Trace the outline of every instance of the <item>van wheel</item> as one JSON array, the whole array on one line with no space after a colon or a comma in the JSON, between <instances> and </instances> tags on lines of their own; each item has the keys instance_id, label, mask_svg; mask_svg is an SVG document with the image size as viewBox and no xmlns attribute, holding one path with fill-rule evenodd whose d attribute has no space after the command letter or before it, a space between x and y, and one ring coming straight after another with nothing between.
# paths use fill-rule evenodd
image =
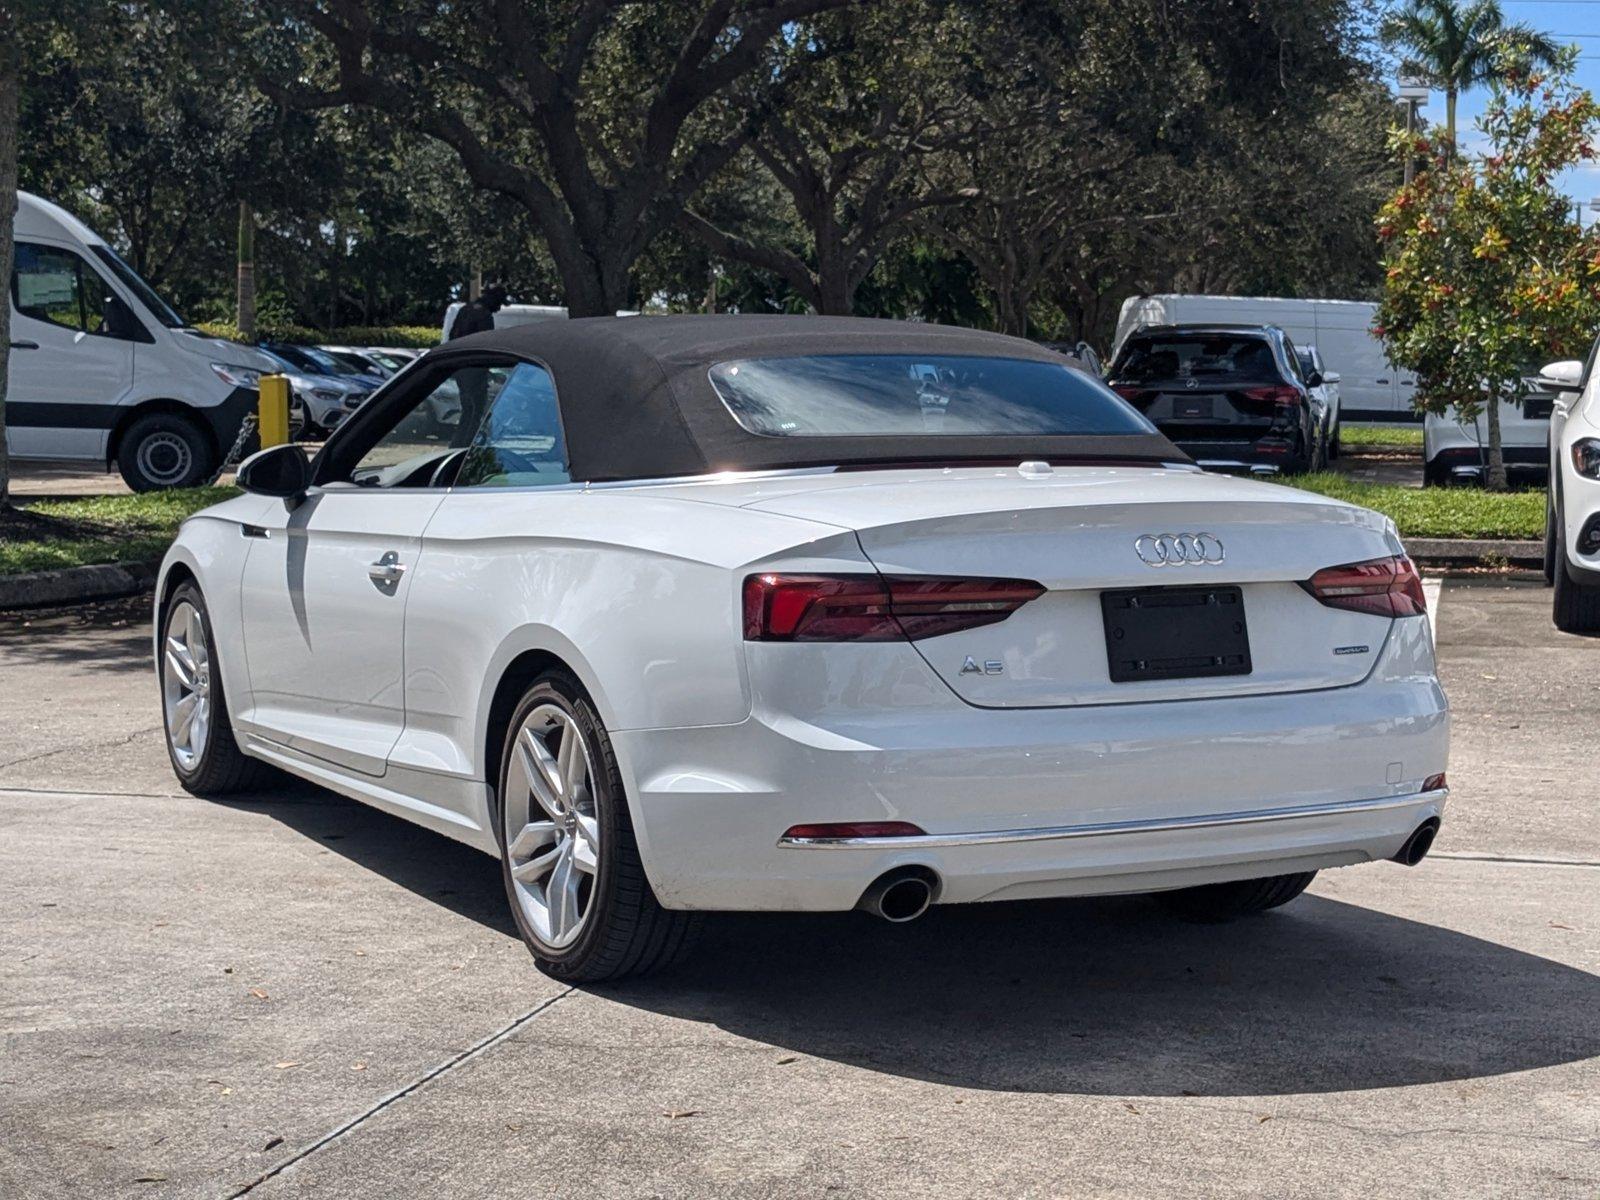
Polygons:
<instances>
[{"instance_id":1,"label":"van wheel","mask_svg":"<svg viewBox=\"0 0 1600 1200\"><path fill-rule=\"evenodd\" d=\"M198 486L210 478L215 466L215 454L204 432L189 418L169 413L154 413L136 419L125 431L118 446L117 464L124 481L135 492Z\"/></svg>"}]
</instances>

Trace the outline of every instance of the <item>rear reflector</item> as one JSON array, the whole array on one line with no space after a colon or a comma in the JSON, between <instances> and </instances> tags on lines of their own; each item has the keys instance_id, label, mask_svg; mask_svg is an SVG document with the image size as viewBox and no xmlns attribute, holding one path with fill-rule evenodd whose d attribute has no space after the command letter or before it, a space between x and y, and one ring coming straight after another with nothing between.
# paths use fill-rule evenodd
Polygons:
<instances>
[{"instance_id":1,"label":"rear reflector","mask_svg":"<svg viewBox=\"0 0 1600 1200\"><path fill-rule=\"evenodd\" d=\"M1401 555L1326 568L1317 572L1300 585L1326 606L1396 618L1423 615L1427 609L1420 577L1410 559Z\"/></svg>"},{"instance_id":2,"label":"rear reflector","mask_svg":"<svg viewBox=\"0 0 1600 1200\"><path fill-rule=\"evenodd\" d=\"M763 574L746 577L743 588L744 632L747 641L883 641L925 638L997 623L1046 590L1031 580L860 575L793 575Z\"/></svg>"},{"instance_id":3,"label":"rear reflector","mask_svg":"<svg viewBox=\"0 0 1600 1200\"><path fill-rule=\"evenodd\" d=\"M1447 786L1447 777L1445 773L1439 773L1429 777L1424 781L1423 788L1423 792L1445 789Z\"/></svg>"},{"instance_id":4,"label":"rear reflector","mask_svg":"<svg viewBox=\"0 0 1600 1200\"><path fill-rule=\"evenodd\" d=\"M914 824L906 822L889 821L883 822L836 823L806 824L792 826L782 835L785 839L889 838L924 835L924 830Z\"/></svg>"}]
</instances>

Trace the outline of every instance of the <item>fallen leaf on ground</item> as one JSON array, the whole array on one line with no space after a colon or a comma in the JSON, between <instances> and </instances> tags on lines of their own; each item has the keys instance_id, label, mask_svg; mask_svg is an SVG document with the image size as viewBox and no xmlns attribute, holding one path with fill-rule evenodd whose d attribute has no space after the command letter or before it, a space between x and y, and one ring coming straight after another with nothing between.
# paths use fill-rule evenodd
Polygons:
<instances>
[{"instance_id":1,"label":"fallen leaf on ground","mask_svg":"<svg viewBox=\"0 0 1600 1200\"><path fill-rule=\"evenodd\" d=\"M276 1063L274 1069L284 1070L294 1068L304 1064L298 1060L290 1060Z\"/></svg>"},{"instance_id":2,"label":"fallen leaf on ground","mask_svg":"<svg viewBox=\"0 0 1600 1200\"><path fill-rule=\"evenodd\" d=\"M1557 922L1552 921L1548 923L1551 928L1566 930L1570 931L1573 927Z\"/></svg>"},{"instance_id":3,"label":"fallen leaf on ground","mask_svg":"<svg viewBox=\"0 0 1600 1200\"><path fill-rule=\"evenodd\" d=\"M268 1141L262 1148L262 1152L267 1152L282 1144L285 1139L281 1136L275 1136Z\"/></svg>"},{"instance_id":4,"label":"fallen leaf on ground","mask_svg":"<svg viewBox=\"0 0 1600 1200\"><path fill-rule=\"evenodd\" d=\"M790 1055L784 1056L776 1060L776 1065L786 1065L794 1062L798 1060L798 1056Z\"/></svg>"},{"instance_id":5,"label":"fallen leaf on ground","mask_svg":"<svg viewBox=\"0 0 1600 1200\"><path fill-rule=\"evenodd\" d=\"M365 1061L359 1061L352 1064L350 1069L354 1071L364 1071L368 1065Z\"/></svg>"},{"instance_id":6,"label":"fallen leaf on ground","mask_svg":"<svg viewBox=\"0 0 1600 1200\"><path fill-rule=\"evenodd\" d=\"M161 1173L151 1173L137 1177L133 1182L140 1183L150 1183L167 1181L168 1176Z\"/></svg>"},{"instance_id":7,"label":"fallen leaf on ground","mask_svg":"<svg viewBox=\"0 0 1600 1200\"><path fill-rule=\"evenodd\" d=\"M250 988L248 994L260 1000L268 1000L268 992L260 988Z\"/></svg>"},{"instance_id":8,"label":"fallen leaf on ground","mask_svg":"<svg viewBox=\"0 0 1600 1200\"><path fill-rule=\"evenodd\" d=\"M1263 1115L1258 1118L1258 1124L1262 1124L1272 1119L1272 1115L1268 1114L1267 1115Z\"/></svg>"},{"instance_id":9,"label":"fallen leaf on ground","mask_svg":"<svg viewBox=\"0 0 1600 1200\"><path fill-rule=\"evenodd\" d=\"M1132 1103L1123 1103L1126 1110L1135 1115L1139 1115L1140 1111Z\"/></svg>"},{"instance_id":10,"label":"fallen leaf on ground","mask_svg":"<svg viewBox=\"0 0 1600 1200\"><path fill-rule=\"evenodd\" d=\"M668 1110L663 1113L664 1117L673 1120L692 1117L700 1114L700 1110Z\"/></svg>"}]
</instances>

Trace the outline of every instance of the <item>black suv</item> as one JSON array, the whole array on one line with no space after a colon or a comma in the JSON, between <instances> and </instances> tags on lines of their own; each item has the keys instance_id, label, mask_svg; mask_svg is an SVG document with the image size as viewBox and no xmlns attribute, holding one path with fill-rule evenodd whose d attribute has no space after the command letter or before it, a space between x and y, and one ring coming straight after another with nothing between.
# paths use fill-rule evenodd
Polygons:
<instances>
[{"instance_id":1,"label":"black suv","mask_svg":"<svg viewBox=\"0 0 1600 1200\"><path fill-rule=\"evenodd\" d=\"M1290 474L1319 469L1326 464L1325 423L1309 390L1322 382L1319 375L1305 376L1288 334L1274 326L1169 325L1141 327L1124 340L1107 375L1108 384L1154 422L1162 432L1206 469L1249 471L1258 474Z\"/></svg>"}]
</instances>

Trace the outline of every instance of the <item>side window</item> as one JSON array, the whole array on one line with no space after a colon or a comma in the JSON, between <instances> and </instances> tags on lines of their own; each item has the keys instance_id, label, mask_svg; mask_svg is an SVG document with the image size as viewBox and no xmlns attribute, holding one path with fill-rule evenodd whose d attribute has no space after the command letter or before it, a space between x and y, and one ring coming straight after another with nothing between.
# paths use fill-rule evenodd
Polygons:
<instances>
[{"instance_id":1,"label":"side window","mask_svg":"<svg viewBox=\"0 0 1600 1200\"><path fill-rule=\"evenodd\" d=\"M547 370L525 362L513 368L490 400L486 414L465 456L454 485L459 488L524 487L547 486L571 482L554 383Z\"/></svg>"},{"instance_id":2,"label":"side window","mask_svg":"<svg viewBox=\"0 0 1600 1200\"><path fill-rule=\"evenodd\" d=\"M407 410L361 455L349 472L348 480L361 486L431 486L435 469L445 464L449 450L465 450L472 445L484 415L516 369L505 365L460 367L446 376Z\"/></svg>"},{"instance_id":3,"label":"side window","mask_svg":"<svg viewBox=\"0 0 1600 1200\"><path fill-rule=\"evenodd\" d=\"M131 317L118 321L111 312L116 303L114 293L98 272L79 255L68 249L18 241L15 245L15 266L12 282L12 301L19 314L79 332L121 337L136 336L131 328L126 328Z\"/></svg>"}]
</instances>

